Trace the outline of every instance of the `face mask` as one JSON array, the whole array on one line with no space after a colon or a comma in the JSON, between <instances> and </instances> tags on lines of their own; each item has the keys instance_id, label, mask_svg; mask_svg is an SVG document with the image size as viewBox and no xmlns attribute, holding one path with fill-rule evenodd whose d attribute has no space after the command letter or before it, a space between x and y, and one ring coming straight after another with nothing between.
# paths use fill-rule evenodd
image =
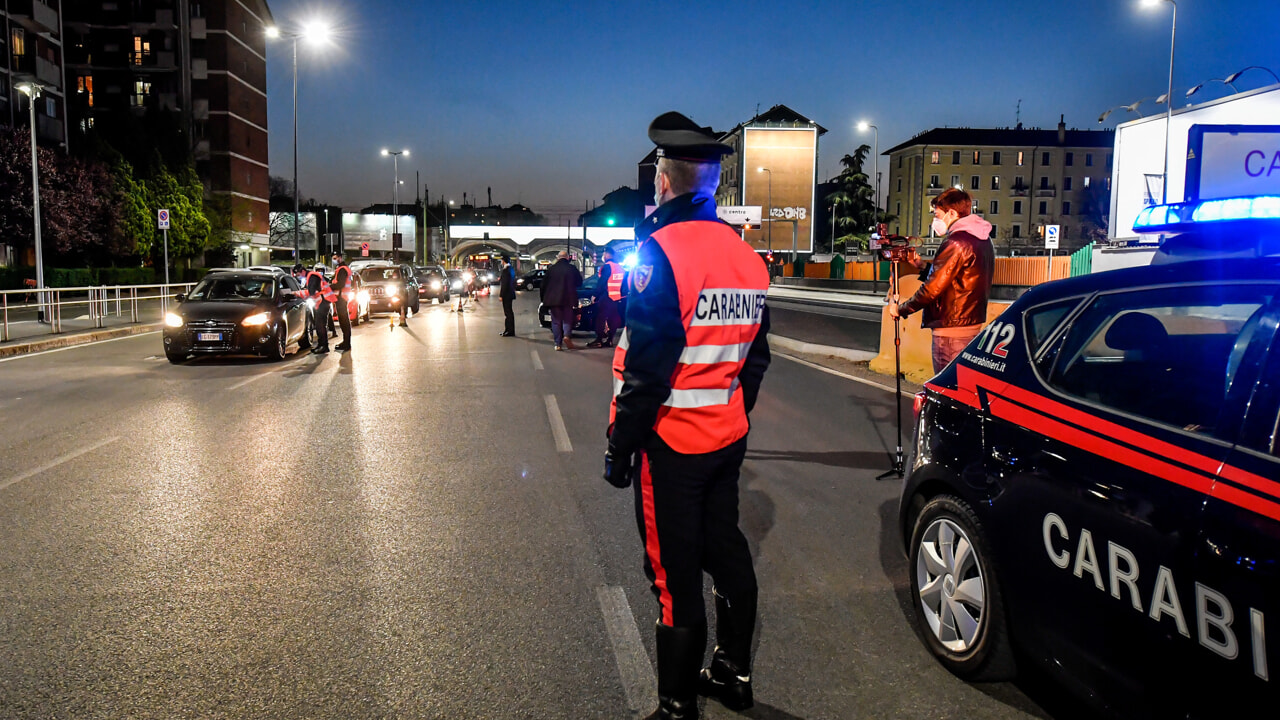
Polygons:
<instances>
[{"instance_id":1,"label":"face mask","mask_svg":"<svg viewBox=\"0 0 1280 720\"><path fill-rule=\"evenodd\" d=\"M940 218L936 218L932 221L931 228L935 236L941 237L947 235L948 226L946 222Z\"/></svg>"}]
</instances>

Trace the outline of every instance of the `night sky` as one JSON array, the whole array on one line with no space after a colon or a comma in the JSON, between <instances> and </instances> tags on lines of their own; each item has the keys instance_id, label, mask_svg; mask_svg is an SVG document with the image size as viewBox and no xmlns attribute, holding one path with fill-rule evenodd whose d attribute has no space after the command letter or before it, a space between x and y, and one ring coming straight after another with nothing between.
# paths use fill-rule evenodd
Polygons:
<instances>
[{"instance_id":1,"label":"night sky","mask_svg":"<svg viewBox=\"0 0 1280 720\"><path fill-rule=\"evenodd\" d=\"M925 2L921 0L770 2L412 2L385 0L268 0L276 20L284 28L321 15L331 18L337 34L326 48L299 48L299 185L303 196L352 208L391 200L392 160L379 155L380 147L411 149L411 157L400 162L401 199L413 202L415 170L434 198L492 191L496 204L523 203L557 220L620 186L636 184L636 163L651 147L645 132L651 118L672 108L724 131L775 104L786 104L830 130L821 140L820 178L838 173L838 158L873 138L853 127L863 117L879 126L881 151L934 126L1002 127L1015 125L1019 98L1024 126L1055 127L1062 113L1069 127L1098 128L1097 117L1108 108L1165 93L1172 5L1145 8L1139 0L979 1ZM1174 106L1189 86L1256 64L1280 71L1280 0L1180 0ZM271 174L291 177L291 59L286 41L267 47ZM1270 76L1255 69L1236 83L1241 91L1271 84ZM1227 86L1215 82L1196 95L1197 102L1226 94ZM1140 110L1150 116L1163 108L1148 101ZM1135 116L1115 112L1107 126Z\"/></svg>"}]
</instances>

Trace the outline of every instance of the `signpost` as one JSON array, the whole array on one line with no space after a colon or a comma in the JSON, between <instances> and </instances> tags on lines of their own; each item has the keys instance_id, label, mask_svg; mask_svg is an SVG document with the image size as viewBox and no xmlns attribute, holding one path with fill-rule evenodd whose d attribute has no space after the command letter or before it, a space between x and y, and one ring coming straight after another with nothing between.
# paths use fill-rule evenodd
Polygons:
<instances>
[{"instance_id":1,"label":"signpost","mask_svg":"<svg viewBox=\"0 0 1280 720\"><path fill-rule=\"evenodd\" d=\"M1051 279L1051 272L1053 255L1054 251L1059 247L1059 242L1061 225L1047 225L1045 228L1045 247L1049 250L1049 254L1046 269L1046 283Z\"/></svg>"},{"instance_id":2,"label":"signpost","mask_svg":"<svg viewBox=\"0 0 1280 720\"><path fill-rule=\"evenodd\" d=\"M362 257L369 257L369 243L364 241L361 245L361 253Z\"/></svg>"},{"instance_id":3,"label":"signpost","mask_svg":"<svg viewBox=\"0 0 1280 720\"><path fill-rule=\"evenodd\" d=\"M166 286L170 283L169 272L169 266L167 246L167 232L170 227L170 214L168 209L158 209L158 227L163 231L164 241L164 262L165 284Z\"/></svg>"}]
</instances>

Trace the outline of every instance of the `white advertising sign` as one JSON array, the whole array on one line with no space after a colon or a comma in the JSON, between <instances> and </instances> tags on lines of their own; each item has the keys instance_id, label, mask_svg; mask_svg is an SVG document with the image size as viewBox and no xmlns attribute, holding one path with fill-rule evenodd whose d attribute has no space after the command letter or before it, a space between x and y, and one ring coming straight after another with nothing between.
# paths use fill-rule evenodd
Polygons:
<instances>
[{"instance_id":1,"label":"white advertising sign","mask_svg":"<svg viewBox=\"0 0 1280 720\"><path fill-rule=\"evenodd\" d=\"M1188 160L1188 194L1200 200L1273 194L1280 194L1280 127L1200 126L1192 126Z\"/></svg>"},{"instance_id":2,"label":"white advertising sign","mask_svg":"<svg viewBox=\"0 0 1280 720\"><path fill-rule=\"evenodd\" d=\"M762 211L761 206L718 206L717 211L718 218L731 225L740 225L749 224L757 227L761 223Z\"/></svg>"}]
</instances>

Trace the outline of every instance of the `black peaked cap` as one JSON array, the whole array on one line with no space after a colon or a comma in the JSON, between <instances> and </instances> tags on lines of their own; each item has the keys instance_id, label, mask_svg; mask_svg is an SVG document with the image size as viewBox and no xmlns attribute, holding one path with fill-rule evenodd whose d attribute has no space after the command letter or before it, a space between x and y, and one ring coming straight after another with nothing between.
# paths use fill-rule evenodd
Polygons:
<instances>
[{"instance_id":1,"label":"black peaked cap","mask_svg":"<svg viewBox=\"0 0 1280 720\"><path fill-rule=\"evenodd\" d=\"M732 147L719 141L709 128L703 128L687 117L679 112L671 111L659 116L653 120L648 129L648 136L658 147L658 156L693 162L719 162L723 156L735 152Z\"/></svg>"}]
</instances>

